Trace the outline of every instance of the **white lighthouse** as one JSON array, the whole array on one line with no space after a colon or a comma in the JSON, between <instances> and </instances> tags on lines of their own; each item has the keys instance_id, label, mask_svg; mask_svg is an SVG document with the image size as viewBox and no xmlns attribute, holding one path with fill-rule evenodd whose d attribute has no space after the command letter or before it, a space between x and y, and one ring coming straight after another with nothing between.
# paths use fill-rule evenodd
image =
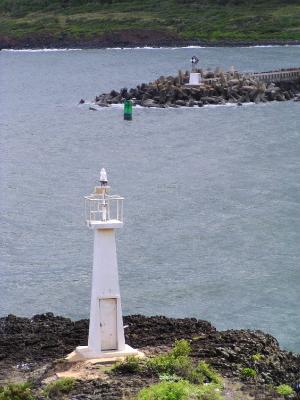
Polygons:
<instances>
[{"instance_id":1,"label":"white lighthouse","mask_svg":"<svg viewBox=\"0 0 300 400\"><path fill-rule=\"evenodd\" d=\"M125 344L118 273L115 235L117 230L123 226L123 197L116 195L109 195L110 188L108 185L106 172L103 168L100 173L100 186L96 186L94 192L85 198L86 214L86 222L88 227L94 231L94 244L91 301L88 346L79 346L70 356L71 360L83 358L84 359L116 358L131 355L140 354L138 351Z\"/></svg>"}]
</instances>

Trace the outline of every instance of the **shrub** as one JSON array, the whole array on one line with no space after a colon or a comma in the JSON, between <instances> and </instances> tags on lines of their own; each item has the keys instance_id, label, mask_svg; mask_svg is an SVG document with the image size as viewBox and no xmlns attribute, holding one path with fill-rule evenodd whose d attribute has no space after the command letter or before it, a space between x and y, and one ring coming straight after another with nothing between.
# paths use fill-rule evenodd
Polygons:
<instances>
[{"instance_id":1,"label":"shrub","mask_svg":"<svg viewBox=\"0 0 300 400\"><path fill-rule=\"evenodd\" d=\"M0 400L35 400L35 398L32 393L32 391L29 384L27 383L20 383L16 384L9 384L5 386L1 386L0 389Z\"/></svg>"},{"instance_id":2,"label":"shrub","mask_svg":"<svg viewBox=\"0 0 300 400\"><path fill-rule=\"evenodd\" d=\"M137 395L136 400L224 400L220 393L219 389L213 385L209 384L200 386L194 385L184 380L177 382L164 382L150 386L150 387L142 389Z\"/></svg>"},{"instance_id":3,"label":"shrub","mask_svg":"<svg viewBox=\"0 0 300 400\"><path fill-rule=\"evenodd\" d=\"M176 340L174 345L171 351L171 354L176 358L180 357L181 356L189 356L191 352L191 348L190 344L187 340L183 339L181 340Z\"/></svg>"},{"instance_id":4,"label":"shrub","mask_svg":"<svg viewBox=\"0 0 300 400\"><path fill-rule=\"evenodd\" d=\"M135 373L140 371L141 369L141 367L140 362L138 358L134 356L127 356L124 361L117 363L116 364L112 369L114 372L123 373Z\"/></svg>"},{"instance_id":5,"label":"shrub","mask_svg":"<svg viewBox=\"0 0 300 400\"><path fill-rule=\"evenodd\" d=\"M213 384L206 384L208 385L203 385L198 388L197 395L197 400L224 400L223 396L221 395L220 388L217 386Z\"/></svg>"},{"instance_id":6,"label":"shrub","mask_svg":"<svg viewBox=\"0 0 300 400\"><path fill-rule=\"evenodd\" d=\"M199 384L208 383L212 383L221 387L223 386L223 380L221 376L210 366L205 362L202 361L193 369L190 376L189 375L189 379L192 383Z\"/></svg>"},{"instance_id":7,"label":"shrub","mask_svg":"<svg viewBox=\"0 0 300 400\"><path fill-rule=\"evenodd\" d=\"M75 379L71 378L62 378L48 384L44 390L44 394L49 398L51 399L55 399L55 400L65 394L69 393L73 388L75 384Z\"/></svg>"},{"instance_id":8,"label":"shrub","mask_svg":"<svg viewBox=\"0 0 300 400\"><path fill-rule=\"evenodd\" d=\"M205 362L199 362L195 369L189 356L191 349L189 342L185 340L179 340L181 341L176 341L170 353L154 357L148 360L145 364L148 368L161 376L173 377L172 380L175 381L174 377L179 377L183 378L191 383L196 384L212 383L221 387L223 386L223 381L220 375L211 367Z\"/></svg>"},{"instance_id":9,"label":"shrub","mask_svg":"<svg viewBox=\"0 0 300 400\"><path fill-rule=\"evenodd\" d=\"M148 360L146 365L152 370L158 374L162 373L171 374L177 374L181 376L186 376L190 373L192 369L192 365L191 361L189 357L185 356L174 357L170 352L169 354L157 356Z\"/></svg>"},{"instance_id":10,"label":"shrub","mask_svg":"<svg viewBox=\"0 0 300 400\"><path fill-rule=\"evenodd\" d=\"M158 356L151 358L147 361L147 365L150 369L159 374L165 373L171 375L175 374L186 377L190 373L192 369L192 365L191 360L189 356L191 350L189 342L185 340L176 341L170 353Z\"/></svg>"},{"instance_id":11,"label":"shrub","mask_svg":"<svg viewBox=\"0 0 300 400\"><path fill-rule=\"evenodd\" d=\"M243 368L241 371L241 373L243 377L252 378L256 377L257 373L256 372L253 368Z\"/></svg>"},{"instance_id":12,"label":"shrub","mask_svg":"<svg viewBox=\"0 0 300 400\"><path fill-rule=\"evenodd\" d=\"M294 391L291 386L290 386L286 384L282 384L275 388L275 391L280 395L285 396L289 396L294 394Z\"/></svg>"},{"instance_id":13,"label":"shrub","mask_svg":"<svg viewBox=\"0 0 300 400\"><path fill-rule=\"evenodd\" d=\"M188 397L191 392L190 384L184 381L178 382L164 382L150 386L150 387L142 389L137 396L137 400L188 400Z\"/></svg>"}]
</instances>

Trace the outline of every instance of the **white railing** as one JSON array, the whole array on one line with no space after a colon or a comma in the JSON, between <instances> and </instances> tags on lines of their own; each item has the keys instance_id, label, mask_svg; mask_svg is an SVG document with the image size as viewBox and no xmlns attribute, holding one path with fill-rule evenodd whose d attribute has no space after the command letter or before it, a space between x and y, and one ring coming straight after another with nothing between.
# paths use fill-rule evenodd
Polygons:
<instances>
[{"instance_id":1,"label":"white railing","mask_svg":"<svg viewBox=\"0 0 300 400\"><path fill-rule=\"evenodd\" d=\"M105 196L99 196L94 194L89 196L85 196L85 218L88 225L92 222L103 222L114 221L123 222L123 202L124 198L117 195L110 196L106 194Z\"/></svg>"},{"instance_id":2,"label":"white railing","mask_svg":"<svg viewBox=\"0 0 300 400\"><path fill-rule=\"evenodd\" d=\"M261 81L269 82L274 81L272 82L289 81L296 80L300 78L300 68L296 68L292 69L293 68L289 69L285 69L277 71L262 72L258 73L256 72L245 74L244 73L245 77L247 75Z\"/></svg>"}]
</instances>

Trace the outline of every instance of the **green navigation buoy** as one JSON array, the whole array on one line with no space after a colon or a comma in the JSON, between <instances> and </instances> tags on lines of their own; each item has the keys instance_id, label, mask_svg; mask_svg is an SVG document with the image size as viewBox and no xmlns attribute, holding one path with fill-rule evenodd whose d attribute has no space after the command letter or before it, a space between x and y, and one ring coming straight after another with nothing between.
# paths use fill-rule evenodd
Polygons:
<instances>
[{"instance_id":1,"label":"green navigation buoy","mask_svg":"<svg viewBox=\"0 0 300 400\"><path fill-rule=\"evenodd\" d=\"M131 100L125 100L124 105L124 120L128 120L131 121L132 119L132 104Z\"/></svg>"}]
</instances>

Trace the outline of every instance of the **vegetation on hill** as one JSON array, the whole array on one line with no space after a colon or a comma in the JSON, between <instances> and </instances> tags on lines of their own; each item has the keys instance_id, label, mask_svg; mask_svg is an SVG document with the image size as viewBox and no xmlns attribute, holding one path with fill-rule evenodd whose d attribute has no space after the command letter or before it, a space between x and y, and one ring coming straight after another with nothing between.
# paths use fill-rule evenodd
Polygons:
<instances>
[{"instance_id":1,"label":"vegetation on hill","mask_svg":"<svg viewBox=\"0 0 300 400\"><path fill-rule=\"evenodd\" d=\"M80 39L91 39L106 34L124 31L159 31L171 34L176 45L176 39L181 40L228 41L300 40L300 5L299 0L225 0L79 0L0 0L0 35L16 39L31 35L47 35L61 40L65 38Z\"/></svg>"}]
</instances>

